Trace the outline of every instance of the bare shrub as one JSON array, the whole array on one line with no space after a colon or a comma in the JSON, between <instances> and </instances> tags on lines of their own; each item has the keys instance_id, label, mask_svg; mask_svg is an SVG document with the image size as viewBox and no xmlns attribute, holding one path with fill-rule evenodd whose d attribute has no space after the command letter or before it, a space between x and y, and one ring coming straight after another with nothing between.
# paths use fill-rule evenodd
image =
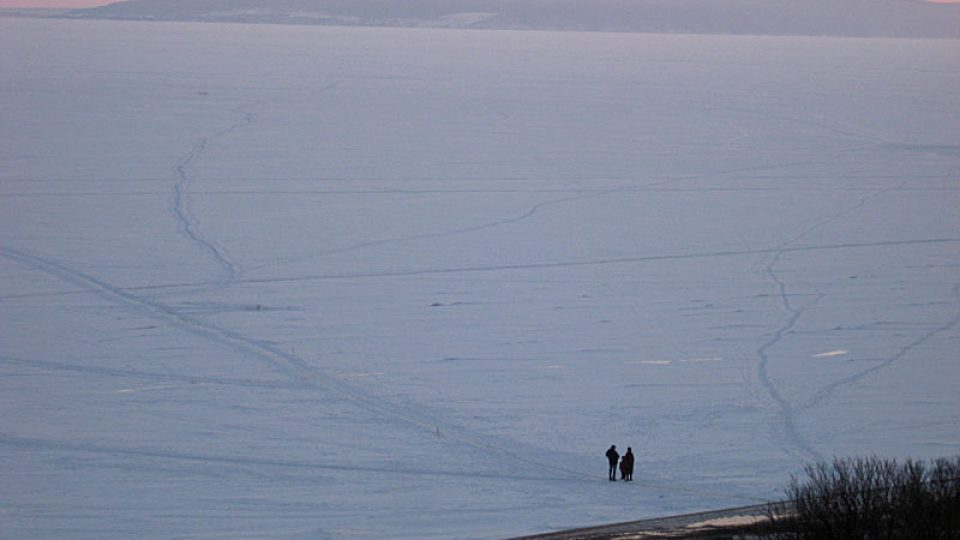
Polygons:
<instances>
[{"instance_id":1,"label":"bare shrub","mask_svg":"<svg viewBox=\"0 0 960 540\"><path fill-rule=\"evenodd\" d=\"M905 539L928 540L960 540L960 456L950 459L937 459L929 465L922 461L870 458L835 459L832 464L821 463L805 467L806 478L802 480L794 476L786 488L786 501L771 506L768 512L769 520L764 537L788 540L882 540Z\"/></svg>"}]
</instances>

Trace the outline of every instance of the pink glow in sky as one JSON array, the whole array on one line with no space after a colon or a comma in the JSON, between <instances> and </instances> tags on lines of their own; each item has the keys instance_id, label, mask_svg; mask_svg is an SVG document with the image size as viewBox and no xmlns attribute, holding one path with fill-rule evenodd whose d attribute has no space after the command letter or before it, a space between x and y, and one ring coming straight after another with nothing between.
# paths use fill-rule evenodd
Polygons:
<instances>
[{"instance_id":1,"label":"pink glow in sky","mask_svg":"<svg viewBox=\"0 0 960 540\"><path fill-rule=\"evenodd\" d=\"M98 6L116 2L118 0L0 0L0 8L81 8Z\"/></svg>"},{"instance_id":2,"label":"pink glow in sky","mask_svg":"<svg viewBox=\"0 0 960 540\"><path fill-rule=\"evenodd\" d=\"M0 0L0 8L77 8L98 6L116 2L119 0ZM942 3L960 3L960 0L926 0L926 1Z\"/></svg>"},{"instance_id":3,"label":"pink glow in sky","mask_svg":"<svg viewBox=\"0 0 960 540\"><path fill-rule=\"evenodd\" d=\"M117 2L118 0L0 0L0 8L78 8L98 6ZM960 3L960 0L925 0L930 2L947 3Z\"/></svg>"}]
</instances>

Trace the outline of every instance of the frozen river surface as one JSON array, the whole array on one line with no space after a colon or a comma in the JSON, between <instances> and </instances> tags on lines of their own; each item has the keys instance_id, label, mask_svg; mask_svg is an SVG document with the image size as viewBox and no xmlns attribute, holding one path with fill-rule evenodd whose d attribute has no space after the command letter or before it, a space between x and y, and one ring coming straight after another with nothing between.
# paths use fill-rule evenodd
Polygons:
<instances>
[{"instance_id":1,"label":"frozen river surface","mask_svg":"<svg viewBox=\"0 0 960 540\"><path fill-rule=\"evenodd\" d=\"M490 538L771 500L804 464L836 455L943 456L960 450L960 97L959 42L371 29L0 19L0 538ZM636 482L609 484L603 452L612 443L637 453Z\"/></svg>"}]
</instances>

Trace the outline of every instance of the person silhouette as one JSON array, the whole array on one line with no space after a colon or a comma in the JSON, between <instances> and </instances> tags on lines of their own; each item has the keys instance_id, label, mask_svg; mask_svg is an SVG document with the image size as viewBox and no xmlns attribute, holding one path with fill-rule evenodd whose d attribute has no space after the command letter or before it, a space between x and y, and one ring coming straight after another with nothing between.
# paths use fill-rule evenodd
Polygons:
<instances>
[{"instance_id":1,"label":"person silhouette","mask_svg":"<svg viewBox=\"0 0 960 540\"><path fill-rule=\"evenodd\" d=\"M616 449L616 445L612 445L605 454L608 460L609 465L608 478L611 481L616 481L617 468L620 456Z\"/></svg>"},{"instance_id":2,"label":"person silhouette","mask_svg":"<svg viewBox=\"0 0 960 540\"><path fill-rule=\"evenodd\" d=\"M634 459L634 455L631 447L629 447L621 460L621 479L625 481L633 481Z\"/></svg>"}]
</instances>

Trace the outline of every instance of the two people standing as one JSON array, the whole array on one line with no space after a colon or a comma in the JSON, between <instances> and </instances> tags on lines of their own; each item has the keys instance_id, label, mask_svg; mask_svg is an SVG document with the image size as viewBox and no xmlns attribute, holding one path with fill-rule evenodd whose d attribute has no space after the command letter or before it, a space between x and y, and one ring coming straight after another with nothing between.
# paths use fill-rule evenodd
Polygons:
<instances>
[{"instance_id":1,"label":"two people standing","mask_svg":"<svg viewBox=\"0 0 960 540\"><path fill-rule=\"evenodd\" d=\"M608 478L611 481L616 481L616 474L619 466L619 471L621 476L621 480L628 481L632 481L634 466L634 456L632 452L632 448L628 447L627 452L621 457L616 448L616 445L612 445L605 454L608 460L609 467Z\"/></svg>"}]
</instances>

